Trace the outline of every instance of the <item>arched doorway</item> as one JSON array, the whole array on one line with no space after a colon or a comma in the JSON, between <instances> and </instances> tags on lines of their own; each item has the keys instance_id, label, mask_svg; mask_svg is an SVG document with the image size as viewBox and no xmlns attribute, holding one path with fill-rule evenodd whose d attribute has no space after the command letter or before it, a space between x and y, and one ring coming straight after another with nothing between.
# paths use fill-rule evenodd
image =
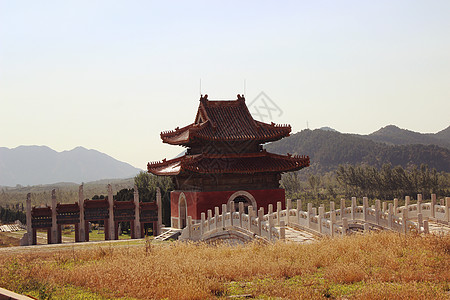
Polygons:
<instances>
[{"instance_id":1,"label":"arched doorway","mask_svg":"<svg viewBox=\"0 0 450 300\"><path fill-rule=\"evenodd\" d=\"M247 197L243 196L238 196L232 201L234 201L235 211L239 211L239 203L242 202L244 206L244 211L247 215L248 213L248 208L251 204L251 202Z\"/></svg>"},{"instance_id":2,"label":"arched doorway","mask_svg":"<svg viewBox=\"0 0 450 300\"><path fill-rule=\"evenodd\" d=\"M182 193L179 198L179 207L178 205L179 211L179 228L182 229L186 227L187 223L186 221L187 217L187 211L186 198L184 194L185 193Z\"/></svg>"},{"instance_id":3,"label":"arched doorway","mask_svg":"<svg viewBox=\"0 0 450 300\"><path fill-rule=\"evenodd\" d=\"M235 211L239 211L239 202L242 202L244 205L244 211L247 215L248 213L248 206L252 206L254 211L258 210L257 209L257 204L255 199L249 192L243 191L238 191L233 194L232 194L228 200L228 204L227 202L228 208L231 201L234 201L235 205Z\"/></svg>"}]
</instances>

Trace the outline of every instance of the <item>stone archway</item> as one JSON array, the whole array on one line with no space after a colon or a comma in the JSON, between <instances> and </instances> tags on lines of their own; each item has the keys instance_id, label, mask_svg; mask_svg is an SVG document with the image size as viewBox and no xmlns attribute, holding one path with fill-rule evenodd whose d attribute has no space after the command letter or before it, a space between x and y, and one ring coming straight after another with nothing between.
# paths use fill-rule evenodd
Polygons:
<instances>
[{"instance_id":1,"label":"stone archway","mask_svg":"<svg viewBox=\"0 0 450 300\"><path fill-rule=\"evenodd\" d=\"M248 213L248 206L252 206L254 211L257 211L257 204L255 198L249 193L245 191L237 191L230 196L227 202L227 206L229 207L231 201L234 201L235 205L235 211L239 211L239 202L243 202L244 204L244 209L245 213Z\"/></svg>"},{"instance_id":2,"label":"stone archway","mask_svg":"<svg viewBox=\"0 0 450 300\"><path fill-rule=\"evenodd\" d=\"M184 193L181 193L178 200L178 204L179 222L179 228L182 229L187 226L187 208L186 197Z\"/></svg>"}]
</instances>

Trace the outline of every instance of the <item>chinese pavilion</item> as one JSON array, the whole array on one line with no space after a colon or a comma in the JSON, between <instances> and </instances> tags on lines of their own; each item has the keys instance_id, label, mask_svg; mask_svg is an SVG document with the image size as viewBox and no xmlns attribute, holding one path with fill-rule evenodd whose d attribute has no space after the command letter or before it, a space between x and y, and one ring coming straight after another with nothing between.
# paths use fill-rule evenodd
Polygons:
<instances>
[{"instance_id":1,"label":"chinese pavilion","mask_svg":"<svg viewBox=\"0 0 450 300\"><path fill-rule=\"evenodd\" d=\"M267 152L263 149L262 144L280 139L289 136L291 129L290 125L277 125L273 123L269 124L254 120L246 105L244 96L238 95L237 100L229 101L210 101L206 95L200 97L200 103L194 123L187 126L170 131L162 132L161 137L164 143L183 146L187 148L185 155L174 159L148 163L148 172L157 175L172 176L176 188L171 193L171 226L175 228L185 228L187 216L191 216L193 220L199 221L201 213L224 204L243 202L247 210L250 205L255 209L263 206L266 212L270 203L276 206L277 201L285 202L285 191L280 186L281 172L295 171L309 166L309 156L280 155Z\"/></svg>"}]
</instances>

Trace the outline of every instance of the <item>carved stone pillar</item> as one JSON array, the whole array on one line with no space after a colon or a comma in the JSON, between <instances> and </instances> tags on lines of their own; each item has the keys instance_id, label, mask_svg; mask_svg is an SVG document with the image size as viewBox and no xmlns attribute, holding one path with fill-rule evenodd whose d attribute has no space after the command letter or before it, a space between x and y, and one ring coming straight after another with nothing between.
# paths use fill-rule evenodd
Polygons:
<instances>
[{"instance_id":1,"label":"carved stone pillar","mask_svg":"<svg viewBox=\"0 0 450 300\"><path fill-rule=\"evenodd\" d=\"M52 189L51 193L52 207L51 205L52 211L52 221L51 236L52 238L51 243L54 244L58 243L58 231L57 218L56 205L57 207L56 190L54 189Z\"/></svg>"},{"instance_id":2,"label":"carved stone pillar","mask_svg":"<svg viewBox=\"0 0 450 300\"><path fill-rule=\"evenodd\" d=\"M162 222L162 203L161 192L159 187L157 187L156 190L156 196L158 211L158 216L157 231L157 235L161 234L161 229L163 225Z\"/></svg>"},{"instance_id":3,"label":"carved stone pillar","mask_svg":"<svg viewBox=\"0 0 450 300\"><path fill-rule=\"evenodd\" d=\"M436 198L436 194L431 194L431 209L430 207L431 218L435 218L435 212Z\"/></svg>"},{"instance_id":4,"label":"carved stone pillar","mask_svg":"<svg viewBox=\"0 0 450 300\"><path fill-rule=\"evenodd\" d=\"M82 183L79 187L79 194L78 192L79 199L78 203L79 203L80 214L79 233L79 241L84 242L86 241L86 234L90 234L89 233L89 231L86 233L85 223L84 204L84 187Z\"/></svg>"},{"instance_id":5,"label":"carved stone pillar","mask_svg":"<svg viewBox=\"0 0 450 300\"><path fill-rule=\"evenodd\" d=\"M109 220L108 224L109 228L109 240L114 240L115 238L115 230L114 211L114 206L113 193L111 184L108 184L107 188L108 192L109 212Z\"/></svg>"},{"instance_id":6,"label":"carved stone pillar","mask_svg":"<svg viewBox=\"0 0 450 300\"><path fill-rule=\"evenodd\" d=\"M140 211L139 196L138 189L136 185L134 185L134 195L133 193L134 198L135 210L134 230L134 238L138 238L137 239L141 238L141 232L140 215ZM159 234L155 234L155 236L157 235Z\"/></svg>"},{"instance_id":7,"label":"carved stone pillar","mask_svg":"<svg viewBox=\"0 0 450 300\"><path fill-rule=\"evenodd\" d=\"M32 223L31 208L32 210L31 203L31 193L28 193L27 195L26 206L26 217L27 235L27 241L28 245L32 245L33 243L33 236Z\"/></svg>"}]
</instances>

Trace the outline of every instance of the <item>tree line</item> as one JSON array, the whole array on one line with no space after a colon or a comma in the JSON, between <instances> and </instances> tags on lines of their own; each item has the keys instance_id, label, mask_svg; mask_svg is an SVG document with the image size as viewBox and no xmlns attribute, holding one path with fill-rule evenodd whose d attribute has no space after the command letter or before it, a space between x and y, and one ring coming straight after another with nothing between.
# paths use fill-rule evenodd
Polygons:
<instances>
[{"instance_id":1,"label":"tree line","mask_svg":"<svg viewBox=\"0 0 450 300\"><path fill-rule=\"evenodd\" d=\"M380 168L363 164L353 165L348 164L346 165L339 165L336 171L324 173L314 173L309 170L304 170L283 174L281 182L282 187L286 190L286 197L293 199L303 199L314 204L319 204L323 202L339 200L340 198L361 197L367 196L372 199L378 198L387 200L395 198L403 198L408 195L413 196L420 193L428 200L431 193L435 193L439 197L449 196L450 192L450 173L444 172L437 172L435 168L430 168L426 165L416 166L410 166L406 168L399 166L392 167L392 164L385 164Z\"/></svg>"},{"instance_id":2,"label":"tree line","mask_svg":"<svg viewBox=\"0 0 450 300\"><path fill-rule=\"evenodd\" d=\"M23 211L7 208L1 207L0 205L0 219L1 223L6 224L14 223L16 220L20 220L24 225L26 222L26 215Z\"/></svg>"},{"instance_id":3,"label":"tree line","mask_svg":"<svg viewBox=\"0 0 450 300\"><path fill-rule=\"evenodd\" d=\"M435 168L431 169L423 163L420 167L414 166L406 169L400 166L393 167L389 164L385 164L379 169L371 166L363 165L340 165L336 173L336 178L339 183L344 189L347 196L365 196L373 198L380 198L384 199L401 198L405 196L420 193L426 198L430 198L432 193L444 196L448 191L448 173L438 173Z\"/></svg>"}]
</instances>

